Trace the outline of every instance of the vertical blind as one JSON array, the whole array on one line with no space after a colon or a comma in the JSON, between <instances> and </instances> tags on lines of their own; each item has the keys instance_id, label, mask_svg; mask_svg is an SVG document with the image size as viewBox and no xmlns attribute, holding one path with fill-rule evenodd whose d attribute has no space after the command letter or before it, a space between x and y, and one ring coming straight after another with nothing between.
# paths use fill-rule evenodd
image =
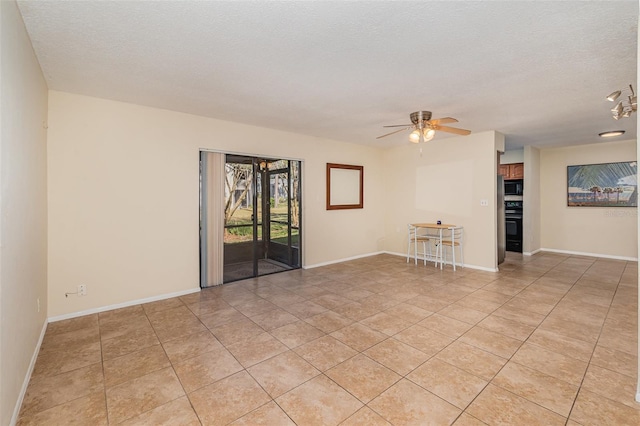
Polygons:
<instances>
[{"instance_id":1,"label":"vertical blind","mask_svg":"<svg viewBox=\"0 0 640 426\"><path fill-rule=\"evenodd\" d=\"M223 284L224 240L224 198L225 154L210 152L201 152L201 263L201 287L208 287Z\"/></svg>"}]
</instances>

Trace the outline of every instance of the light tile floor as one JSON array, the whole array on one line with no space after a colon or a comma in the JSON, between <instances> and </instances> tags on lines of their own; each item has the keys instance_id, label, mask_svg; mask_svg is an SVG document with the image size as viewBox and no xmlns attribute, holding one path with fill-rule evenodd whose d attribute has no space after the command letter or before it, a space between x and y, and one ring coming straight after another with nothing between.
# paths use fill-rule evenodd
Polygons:
<instances>
[{"instance_id":1,"label":"light tile floor","mask_svg":"<svg viewBox=\"0 0 640 426\"><path fill-rule=\"evenodd\" d=\"M527 258L510 252L499 274L459 268L457 272L405 262L404 258L382 255L310 270L299 270L242 281L185 296L49 324L21 410L20 425L118 424L135 425L258 425L405 425L479 425L483 424L540 425L640 425L640 404L634 401L637 379L638 263L543 253Z\"/></svg>"}]
</instances>

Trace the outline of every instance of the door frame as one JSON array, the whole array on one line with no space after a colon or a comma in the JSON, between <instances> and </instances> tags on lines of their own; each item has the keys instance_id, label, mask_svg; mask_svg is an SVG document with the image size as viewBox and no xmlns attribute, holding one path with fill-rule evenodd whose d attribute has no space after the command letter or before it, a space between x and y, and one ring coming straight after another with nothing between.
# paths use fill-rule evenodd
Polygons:
<instances>
[{"instance_id":1,"label":"door frame","mask_svg":"<svg viewBox=\"0 0 640 426\"><path fill-rule=\"evenodd\" d=\"M265 180L269 187L269 178L272 171L259 171L259 160L271 161L288 160L288 165L287 169L289 178L288 202L292 196L291 167L291 161L298 162L298 180L297 184L298 212L298 239L297 243L298 261L295 266L291 266L293 255L288 255L290 270L304 268L304 238L303 233L304 211L303 207L304 201L303 175L304 171L304 160L296 158L270 155L260 155L201 148L199 152L199 161L203 152L217 153L223 155L226 163L226 155L246 157L252 159L252 168L254 175L252 185L257 189L257 176ZM202 190L205 185L201 183L200 192L199 215L200 231L201 237L199 241L200 263L200 281L202 286L203 261L205 263L207 254L203 252L202 232L206 227L202 215L205 210L203 203ZM251 278L259 275L257 270L259 249L257 241L259 223L258 220L253 220L253 236L252 253L254 270ZM289 224L288 231L287 249L292 252L291 236L292 228ZM254 212L256 211L258 192L254 189L252 193ZM291 220L291 206L289 202L287 216L290 224ZM270 199L262 195L262 202L268 204ZM265 233L262 233L263 244L269 244L270 240L264 241ZM261 226L266 227L270 225L263 220ZM199 179L202 180L202 172L200 168ZM266 233L270 237L270 229ZM263 210L263 214L267 211Z\"/></svg>"}]
</instances>

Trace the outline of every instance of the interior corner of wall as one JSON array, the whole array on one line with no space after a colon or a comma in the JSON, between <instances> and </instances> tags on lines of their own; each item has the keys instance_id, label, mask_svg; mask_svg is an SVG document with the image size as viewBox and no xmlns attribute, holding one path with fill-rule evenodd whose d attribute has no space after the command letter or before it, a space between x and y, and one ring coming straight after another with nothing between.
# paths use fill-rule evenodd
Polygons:
<instances>
[{"instance_id":1,"label":"interior corner of wall","mask_svg":"<svg viewBox=\"0 0 640 426\"><path fill-rule=\"evenodd\" d=\"M494 131L494 135L495 147L497 151L504 152L506 148L505 141L505 135L497 131Z\"/></svg>"}]
</instances>

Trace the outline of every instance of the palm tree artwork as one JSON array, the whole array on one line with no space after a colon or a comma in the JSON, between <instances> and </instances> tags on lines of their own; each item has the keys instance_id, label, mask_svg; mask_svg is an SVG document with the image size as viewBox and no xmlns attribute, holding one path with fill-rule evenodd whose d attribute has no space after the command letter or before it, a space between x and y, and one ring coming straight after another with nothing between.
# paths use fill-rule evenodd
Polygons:
<instances>
[{"instance_id":1,"label":"palm tree artwork","mask_svg":"<svg viewBox=\"0 0 640 426\"><path fill-rule=\"evenodd\" d=\"M568 206L611 207L637 207L637 163L634 161L624 162L569 166L567 168L568 190ZM610 196L616 194L615 200Z\"/></svg>"}]
</instances>

